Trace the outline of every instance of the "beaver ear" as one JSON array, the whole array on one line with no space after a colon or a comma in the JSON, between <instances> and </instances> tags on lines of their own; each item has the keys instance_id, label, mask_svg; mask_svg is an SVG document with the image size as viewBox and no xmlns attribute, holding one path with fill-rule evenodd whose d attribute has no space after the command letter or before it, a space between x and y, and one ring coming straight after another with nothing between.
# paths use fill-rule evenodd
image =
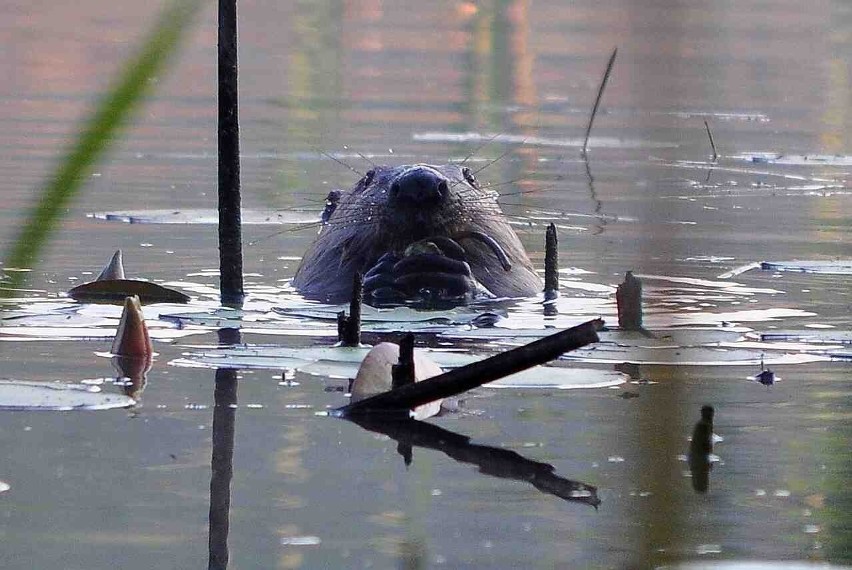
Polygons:
<instances>
[{"instance_id":1,"label":"beaver ear","mask_svg":"<svg viewBox=\"0 0 852 570\"><path fill-rule=\"evenodd\" d=\"M375 169L369 169L361 180L359 185L364 189L368 188L373 181L375 176Z\"/></svg>"},{"instance_id":2,"label":"beaver ear","mask_svg":"<svg viewBox=\"0 0 852 570\"><path fill-rule=\"evenodd\" d=\"M479 184L477 180L474 175L468 167L462 167L462 173L464 177L468 184L475 188L479 188Z\"/></svg>"}]
</instances>

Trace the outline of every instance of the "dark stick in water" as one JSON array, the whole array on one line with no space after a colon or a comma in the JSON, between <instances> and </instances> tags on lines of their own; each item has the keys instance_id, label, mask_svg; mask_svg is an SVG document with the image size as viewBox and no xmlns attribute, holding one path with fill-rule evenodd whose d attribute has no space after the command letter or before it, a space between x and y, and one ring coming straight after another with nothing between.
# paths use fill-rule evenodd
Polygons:
<instances>
[{"instance_id":1,"label":"dark stick in water","mask_svg":"<svg viewBox=\"0 0 852 570\"><path fill-rule=\"evenodd\" d=\"M398 364L392 365L392 389L416 382L415 380L414 343L415 339L414 334L406 333L399 342L399 355Z\"/></svg>"},{"instance_id":2,"label":"dark stick in water","mask_svg":"<svg viewBox=\"0 0 852 570\"><path fill-rule=\"evenodd\" d=\"M356 347L360 345L361 335L361 319L363 296L363 275L357 271L353 277L353 285L350 303L349 317L342 311L338 313L338 340L343 346Z\"/></svg>"},{"instance_id":3,"label":"dark stick in water","mask_svg":"<svg viewBox=\"0 0 852 570\"><path fill-rule=\"evenodd\" d=\"M617 54L618 49L616 46L611 55L606 70L604 74L598 90L597 95L587 127L585 134L581 155L585 156L587 152L587 148L593 123L596 116L603 93L608 82Z\"/></svg>"},{"instance_id":4,"label":"dark stick in water","mask_svg":"<svg viewBox=\"0 0 852 570\"><path fill-rule=\"evenodd\" d=\"M544 295L546 300L550 300L555 299L558 295L559 288L558 273L558 237L555 225L551 222L546 231L545 264L545 280Z\"/></svg>"},{"instance_id":5,"label":"dark stick in water","mask_svg":"<svg viewBox=\"0 0 852 570\"><path fill-rule=\"evenodd\" d=\"M220 292L222 305L240 307L244 299L241 226L240 169L239 146L237 37L237 12L235 0L219 0L218 46L218 192L220 275Z\"/></svg>"},{"instance_id":6,"label":"dark stick in water","mask_svg":"<svg viewBox=\"0 0 852 570\"><path fill-rule=\"evenodd\" d=\"M707 120L704 120L704 123L706 130L711 146L713 154L712 159L714 162L718 159L718 155L717 150L712 133Z\"/></svg>"},{"instance_id":7,"label":"dark stick in water","mask_svg":"<svg viewBox=\"0 0 852 570\"><path fill-rule=\"evenodd\" d=\"M641 280L633 275L632 271L627 271L624 280L617 288L616 295L618 319L619 327L624 330L639 331L643 329L642 294L642 284Z\"/></svg>"},{"instance_id":8,"label":"dark stick in water","mask_svg":"<svg viewBox=\"0 0 852 570\"><path fill-rule=\"evenodd\" d=\"M598 341L597 332L605 325L601 319L595 319L528 344L428 379L385 392L336 409L335 414L342 416L375 413L407 413L411 409L441 399L460 394L481 385L554 359L564 353Z\"/></svg>"}]
</instances>

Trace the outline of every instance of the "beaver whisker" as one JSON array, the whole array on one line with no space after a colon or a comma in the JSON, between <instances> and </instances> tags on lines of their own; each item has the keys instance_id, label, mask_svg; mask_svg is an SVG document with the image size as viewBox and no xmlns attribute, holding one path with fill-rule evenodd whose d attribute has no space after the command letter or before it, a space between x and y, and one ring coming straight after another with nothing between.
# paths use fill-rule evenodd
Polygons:
<instances>
[{"instance_id":1,"label":"beaver whisker","mask_svg":"<svg viewBox=\"0 0 852 570\"><path fill-rule=\"evenodd\" d=\"M496 139L506 133L501 132L493 135L477 146L457 165L462 166L470 159L481 150L489 145Z\"/></svg>"},{"instance_id":2,"label":"beaver whisker","mask_svg":"<svg viewBox=\"0 0 852 570\"><path fill-rule=\"evenodd\" d=\"M495 158L487 162L480 168L474 171L473 170L473 175L477 175L495 164L516 149L516 147L512 146ZM526 142L527 138L524 138L518 146L522 146Z\"/></svg>"},{"instance_id":3,"label":"beaver whisker","mask_svg":"<svg viewBox=\"0 0 852 570\"><path fill-rule=\"evenodd\" d=\"M363 177L365 175L344 161L317 147L312 147L314 151L326 157L343 166L349 170L359 175L359 177Z\"/></svg>"},{"instance_id":4,"label":"beaver whisker","mask_svg":"<svg viewBox=\"0 0 852 570\"><path fill-rule=\"evenodd\" d=\"M499 187L511 185L526 181L531 179L524 177L520 178L512 179L506 181L489 183L482 186L481 188L485 190Z\"/></svg>"},{"instance_id":5,"label":"beaver whisker","mask_svg":"<svg viewBox=\"0 0 852 570\"><path fill-rule=\"evenodd\" d=\"M522 190L514 192L501 193L499 196L501 199L505 197L512 196L517 196L522 195L533 194L550 190L558 188L558 185L549 185L544 187Z\"/></svg>"},{"instance_id":6,"label":"beaver whisker","mask_svg":"<svg viewBox=\"0 0 852 570\"><path fill-rule=\"evenodd\" d=\"M356 152L357 155L364 160L369 163L373 168L377 168L375 167L379 166L368 157L360 152Z\"/></svg>"}]
</instances>

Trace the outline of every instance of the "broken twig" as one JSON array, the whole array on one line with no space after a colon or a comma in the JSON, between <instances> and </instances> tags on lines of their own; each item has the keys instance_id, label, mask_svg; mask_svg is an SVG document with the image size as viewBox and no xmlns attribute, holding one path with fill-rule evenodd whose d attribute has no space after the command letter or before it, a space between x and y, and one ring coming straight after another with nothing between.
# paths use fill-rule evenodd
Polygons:
<instances>
[{"instance_id":1,"label":"broken twig","mask_svg":"<svg viewBox=\"0 0 852 570\"><path fill-rule=\"evenodd\" d=\"M564 353L598 341L597 331L605 325L601 319L595 319L528 344L428 379L364 399L339 408L334 412L343 416L370 413L402 412L436 400L453 396L506 376L549 361Z\"/></svg>"}]
</instances>

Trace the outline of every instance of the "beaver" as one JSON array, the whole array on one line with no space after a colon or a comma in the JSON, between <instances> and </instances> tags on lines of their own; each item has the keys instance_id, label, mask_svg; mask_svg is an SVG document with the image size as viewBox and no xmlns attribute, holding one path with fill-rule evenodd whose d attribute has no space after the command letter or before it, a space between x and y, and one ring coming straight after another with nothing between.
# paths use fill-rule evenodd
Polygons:
<instances>
[{"instance_id":1,"label":"beaver","mask_svg":"<svg viewBox=\"0 0 852 570\"><path fill-rule=\"evenodd\" d=\"M470 168L456 164L434 165L415 164L399 166L377 166L368 171L350 191L329 193L323 217L324 224L317 238L305 253L293 279L293 286L307 298L332 303L346 302L350 299L354 273L364 274L364 301L375 306L409 303L440 304L461 304L482 298L531 296L542 290L542 283L517 236L497 202L498 193L480 185Z\"/></svg>"}]
</instances>

